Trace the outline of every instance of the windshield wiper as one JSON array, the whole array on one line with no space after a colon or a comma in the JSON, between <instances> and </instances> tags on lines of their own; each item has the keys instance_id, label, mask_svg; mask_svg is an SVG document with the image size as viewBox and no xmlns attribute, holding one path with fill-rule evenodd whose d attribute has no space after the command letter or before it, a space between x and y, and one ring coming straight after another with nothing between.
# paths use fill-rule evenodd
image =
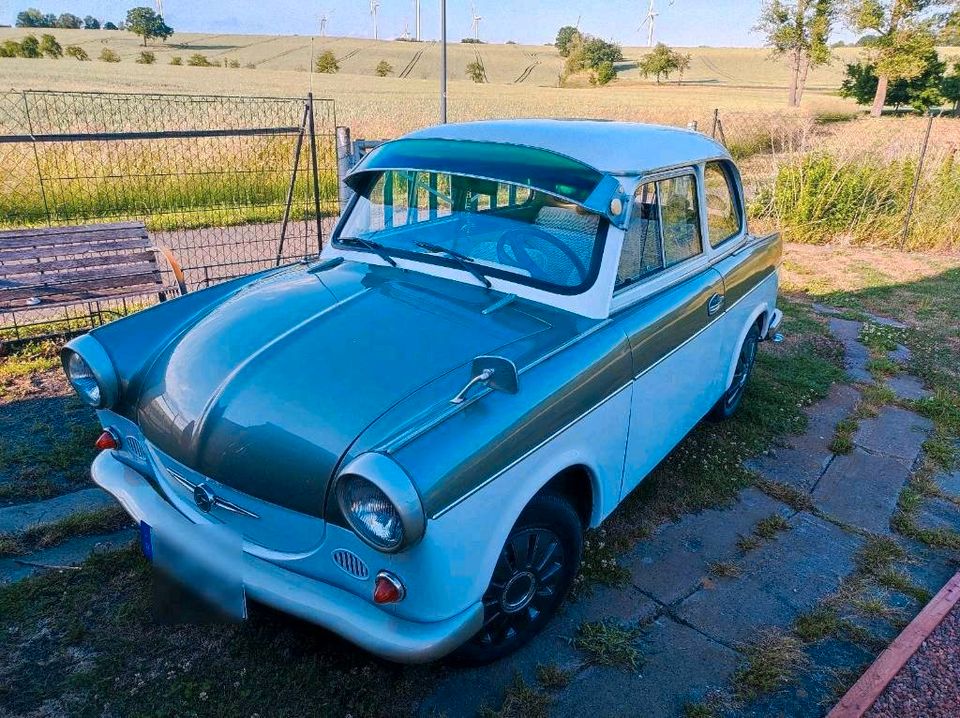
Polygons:
<instances>
[{"instance_id":1,"label":"windshield wiper","mask_svg":"<svg viewBox=\"0 0 960 718\"><path fill-rule=\"evenodd\" d=\"M456 261L463 269L471 274L476 278L488 289L492 289L492 284L486 276L479 270L471 257L447 248L435 244L419 241L414 244L419 247L431 253L442 254Z\"/></svg>"},{"instance_id":2,"label":"windshield wiper","mask_svg":"<svg viewBox=\"0 0 960 718\"><path fill-rule=\"evenodd\" d=\"M377 254L388 263L394 267L398 266L392 256L388 253L383 245L377 242L360 237L355 237L351 236L345 237L342 236L337 238L337 241L346 244L357 244L370 250Z\"/></svg>"}]
</instances>

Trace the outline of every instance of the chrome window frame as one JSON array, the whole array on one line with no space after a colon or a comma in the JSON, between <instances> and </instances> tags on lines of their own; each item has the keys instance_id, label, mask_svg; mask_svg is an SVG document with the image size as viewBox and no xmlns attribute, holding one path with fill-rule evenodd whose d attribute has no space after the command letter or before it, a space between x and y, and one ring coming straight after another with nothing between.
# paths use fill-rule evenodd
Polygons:
<instances>
[{"instance_id":1,"label":"chrome window frame","mask_svg":"<svg viewBox=\"0 0 960 718\"><path fill-rule=\"evenodd\" d=\"M700 169L703 178L702 187L703 201L702 224L705 231L706 244L714 250L718 250L732 240L745 234L746 226L746 216L742 188L742 182L737 167L731 160L723 158L717 158L704 161ZM710 237L707 207L706 184L706 172L707 166L712 164L718 165L724 177L739 218L739 226L737 230L725 237L716 244L713 243Z\"/></svg>"}]
</instances>

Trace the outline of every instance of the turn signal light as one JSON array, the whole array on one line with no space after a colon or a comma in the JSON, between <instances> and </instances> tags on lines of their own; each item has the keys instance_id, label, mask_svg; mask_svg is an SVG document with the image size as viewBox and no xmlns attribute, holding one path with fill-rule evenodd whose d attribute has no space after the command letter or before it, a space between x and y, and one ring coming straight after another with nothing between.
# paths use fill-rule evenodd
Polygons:
<instances>
[{"instance_id":1,"label":"turn signal light","mask_svg":"<svg viewBox=\"0 0 960 718\"><path fill-rule=\"evenodd\" d=\"M405 589L399 578L392 574L386 571L382 571L377 574L374 586L373 599L376 604L382 604L395 603L401 601L405 596Z\"/></svg>"},{"instance_id":2,"label":"turn signal light","mask_svg":"<svg viewBox=\"0 0 960 718\"><path fill-rule=\"evenodd\" d=\"M113 433L105 429L95 442L95 446L98 450L119 449L119 442Z\"/></svg>"}]
</instances>

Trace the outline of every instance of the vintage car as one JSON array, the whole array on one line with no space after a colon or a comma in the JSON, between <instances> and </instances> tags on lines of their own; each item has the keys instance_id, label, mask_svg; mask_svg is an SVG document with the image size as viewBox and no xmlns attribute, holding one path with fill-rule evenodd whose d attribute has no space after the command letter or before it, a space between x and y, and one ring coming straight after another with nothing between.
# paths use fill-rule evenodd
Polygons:
<instances>
[{"instance_id":1,"label":"vintage car","mask_svg":"<svg viewBox=\"0 0 960 718\"><path fill-rule=\"evenodd\" d=\"M140 524L144 552L189 576L193 586L243 614L248 598L314 622L376 654L401 662L424 662L455 652L466 662L492 661L524 644L544 626L563 600L580 566L584 532L602 521L704 416L727 418L739 407L760 341L773 338L783 314L776 308L781 241L748 233L739 173L723 146L696 132L639 124L587 121L521 120L450 124L415 132L372 150L345 180L354 193L321 257L229 281L114 321L68 343L62 357L68 378L105 427L92 475Z\"/></svg>"}]
</instances>

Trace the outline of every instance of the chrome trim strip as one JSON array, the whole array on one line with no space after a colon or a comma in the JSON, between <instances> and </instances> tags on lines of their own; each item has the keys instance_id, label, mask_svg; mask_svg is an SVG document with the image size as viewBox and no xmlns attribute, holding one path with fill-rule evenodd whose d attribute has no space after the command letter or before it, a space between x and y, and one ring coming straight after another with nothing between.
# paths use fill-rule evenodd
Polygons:
<instances>
[{"instance_id":1,"label":"chrome trim strip","mask_svg":"<svg viewBox=\"0 0 960 718\"><path fill-rule=\"evenodd\" d=\"M249 517L255 519L260 519L260 515L241 507L214 494L214 505L228 511ZM195 490L198 484L194 484L186 479L182 475L159 462L160 467L170 476L191 492Z\"/></svg>"},{"instance_id":2,"label":"chrome trim strip","mask_svg":"<svg viewBox=\"0 0 960 718\"><path fill-rule=\"evenodd\" d=\"M447 506L433 514L430 518L435 520L492 482L574 425L624 390L632 386L633 379L620 387L546 438L496 473L474 487L468 492Z\"/></svg>"}]
</instances>

